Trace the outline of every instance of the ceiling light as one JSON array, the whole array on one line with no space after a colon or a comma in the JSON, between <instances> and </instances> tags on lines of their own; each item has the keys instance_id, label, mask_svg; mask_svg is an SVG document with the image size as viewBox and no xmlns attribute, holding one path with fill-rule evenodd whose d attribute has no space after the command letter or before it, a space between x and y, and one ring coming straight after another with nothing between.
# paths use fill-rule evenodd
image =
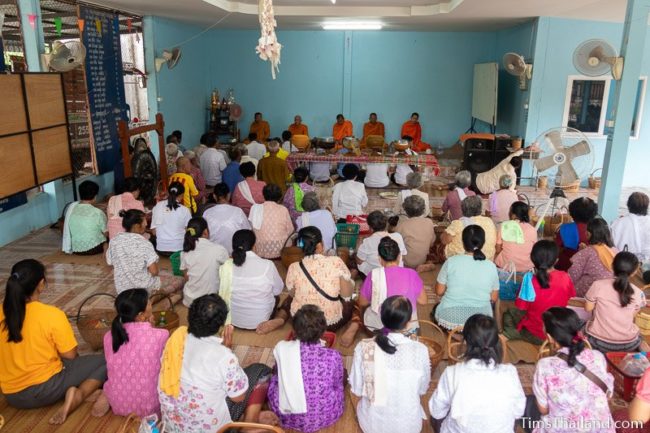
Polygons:
<instances>
[{"instance_id":1,"label":"ceiling light","mask_svg":"<svg viewBox=\"0 0 650 433\"><path fill-rule=\"evenodd\" d=\"M322 27L325 30L379 30L383 28L383 24L379 22L332 22L323 24Z\"/></svg>"}]
</instances>

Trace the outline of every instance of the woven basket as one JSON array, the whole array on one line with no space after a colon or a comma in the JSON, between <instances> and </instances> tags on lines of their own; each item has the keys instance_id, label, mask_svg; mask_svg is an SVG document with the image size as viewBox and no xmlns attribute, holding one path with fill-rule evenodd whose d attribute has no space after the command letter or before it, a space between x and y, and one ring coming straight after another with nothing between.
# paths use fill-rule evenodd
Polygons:
<instances>
[{"instance_id":1,"label":"woven basket","mask_svg":"<svg viewBox=\"0 0 650 433\"><path fill-rule=\"evenodd\" d=\"M442 359L445 351L443 346L439 343L433 338L429 337L424 337L418 334L417 339L418 341L426 346L428 350L430 359L432 376L433 375L438 365ZM432 327L434 331L440 333L444 342L445 337L444 331L432 322L424 320L417 320L418 324L420 325L424 324ZM419 333L421 333L422 327L421 325Z\"/></svg>"},{"instance_id":2,"label":"woven basket","mask_svg":"<svg viewBox=\"0 0 650 433\"><path fill-rule=\"evenodd\" d=\"M598 168L592 172L588 178L588 185L590 189L599 189L601 186L601 177L597 177L593 175L599 171L602 171L602 168Z\"/></svg>"},{"instance_id":3,"label":"woven basket","mask_svg":"<svg viewBox=\"0 0 650 433\"><path fill-rule=\"evenodd\" d=\"M381 153L385 151L387 146L384 137L377 135L370 135L365 139L365 144L366 148L370 149L377 152Z\"/></svg>"},{"instance_id":4,"label":"woven basket","mask_svg":"<svg viewBox=\"0 0 650 433\"><path fill-rule=\"evenodd\" d=\"M306 135L295 135L291 137L291 142L299 151L304 152L306 151L310 148L311 142L308 136Z\"/></svg>"},{"instance_id":5,"label":"woven basket","mask_svg":"<svg viewBox=\"0 0 650 433\"><path fill-rule=\"evenodd\" d=\"M294 232L287 238L281 251L281 261L284 267L288 270L290 265L303 259L304 258L304 254L303 250L299 247L293 245L293 241L297 236L297 232ZM290 245L286 245L289 243L290 241Z\"/></svg>"},{"instance_id":6,"label":"woven basket","mask_svg":"<svg viewBox=\"0 0 650 433\"><path fill-rule=\"evenodd\" d=\"M551 345L548 339L540 346L538 353L537 360L547 357L556 355L556 352ZM587 339L583 339L586 348L592 350L592 346Z\"/></svg>"},{"instance_id":7,"label":"woven basket","mask_svg":"<svg viewBox=\"0 0 650 433\"><path fill-rule=\"evenodd\" d=\"M154 322L154 326L161 329L167 329L170 333L179 327L180 323L180 319L178 314L173 310L174 306L173 302L171 298L168 294L162 293L153 293L150 298L152 304L159 302L165 299L169 302L169 309L167 310L153 311ZM159 323L163 312L165 313L165 317L166 323L164 326L160 326ZM153 300L159 298L158 302Z\"/></svg>"},{"instance_id":8,"label":"woven basket","mask_svg":"<svg viewBox=\"0 0 650 433\"><path fill-rule=\"evenodd\" d=\"M566 185L555 185L564 191L569 192L578 192L580 187L580 180L578 180Z\"/></svg>"},{"instance_id":9,"label":"woven basket","mask_svg":"<svg viewBox=\"0 0 650 433\"><path fill-rule=\"evenodd\" d=\"M97 351L103 349L103 341L105 333L110 330L112 322L116 315L115 311L111 310L98 310L92 311L82 316L81 313L83 306L91 299L98 296L108 296L115 299L115 296L109 293L95 293L84 300L79 307L76 319L77 326L81 336L84 341L89 344L93 351Z\"/></svg>"}]
</instances>

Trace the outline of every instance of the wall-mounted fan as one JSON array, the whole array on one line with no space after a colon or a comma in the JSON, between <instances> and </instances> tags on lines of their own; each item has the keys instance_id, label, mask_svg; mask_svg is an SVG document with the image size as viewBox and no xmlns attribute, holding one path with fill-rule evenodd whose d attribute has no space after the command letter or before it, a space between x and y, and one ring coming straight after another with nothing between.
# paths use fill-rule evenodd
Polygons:
<instances>
[{"instance_id":1,"label":"wall-mounted fan","mask_svg":"<svg viewBox=\"0 0 650 433\"><path fill-rule=\"evenodd\" d=\"M519 86L521 90L527 90L527 83L532 77L532 64L526 63L524 57L516 53L511 52L505 54L503 58L503 65L506 71L510 74L519 77Z\"/></svg>"},{"instance_id":2,"label":"wall-mounted fan","mask_svg":"<svg viewBox=\"0 0 650 433\"><path fill-rule=\"evenodd\" d=\"M48 56L46 62L48 67L53 70L59 72L67 72L83 65L86 55L86 50L82 43L78 40L71 40L65 42L55 41L52 46L52 51Z\"/></svg>"},{"instance_id":3,"label":"wall-mounted fan","mask_svg":"<svg viewBox=\"0 0 650 433\"><path fill-rule=\"evenodd\" d=\"M161 57L155 59L155 68L157 72L159 72L163 64L167 64L168 69L173 69L181 58L181 48L177 47L170 50L163 50Z\"/></svg>"},{"instance_id":4,"label":"wall-mounted fan","mask_svg":"<svg viewBox=\"0 0 650 433\"><path fill-rule=\"evenodd\" d=\"M616 80L620 80L623 72L624 62L623 57L619 57L615 48L606 41L599 39L592 39L584 42L577 47L573 55L573 63L576 69L585 76L599 76L604 75L611 71L612 77Z\"/></svg>"},{"instance_id":5,"label":"wall-mounted fan","mask_svg":"<svg viewBox=\"0 0 650 433\"><path fill-rule=\"evenodd\" d=\"M539 157L533 162L538 173L548 177L556 187L566 188L574 186L584 179L592 172L594 163L594 153L592 145L584 134L579 130L568 127L558 127L549 130L541 134L536 140L540 149Z\"/></svg>"}]
</instances>

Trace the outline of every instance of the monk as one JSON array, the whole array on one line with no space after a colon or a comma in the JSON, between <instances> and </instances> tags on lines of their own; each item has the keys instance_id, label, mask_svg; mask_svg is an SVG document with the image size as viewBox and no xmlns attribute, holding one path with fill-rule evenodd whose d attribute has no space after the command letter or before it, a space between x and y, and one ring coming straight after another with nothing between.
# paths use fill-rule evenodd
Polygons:
<instances>
[{"instance_id":1,"label":"monk","mask_svg":"<svg viewBox=\"0 0 650 433\"><path fill-rule=\"evenodd\" d=\"M302 119L300 115L296 115L294 118L294 123L290 124L287 131L291 132L291 136L298 135L304 135L309 136L308 130L308 126L304 124L302 124Z\"/></svg>"},{"instance_id":2,"label":"monk","mask_svg":"<svg viewBox=\"0 0 650 433\"><path fill-rule=\"evenodd\" d=\"M255 133L257 137L257 141L264 144L267 142L270 135L270 127L268 122L262 119L262 113L258 112L254 114L254 120L251 124L249 134Z\"/></svg>"},{"instance_id":3,"label":"monk","mask_svg":"<svg viewBox=\"0 0 650 433\"><path fill-rule=\"evenodd\" d=\"M345 119L341 113L336 116L336 123L333 125L332 134L337 143L337 148L341 146L343 138L354 135L353 132L353 125L351 121Z\"/></svg>"},{"instance_id":4,"label":"monk","mask_svg":"<svg viewBox=\"0 0 650 433\"><path fill-rule=\"evenodd\" d=\"M422 131L421 126L419 122L419 113L412 113L410 120L406 122L402 125L401 132L400 136L404 139L410 138L412 142L412 150L419 152L423 152L431 148L430 144L421 141L422 135Z\"/></svg>"},{"instance_id":5,"label":"monk","mask_svg":"<svg viewBox=\"0 0 650 433\"><path fill-rule=\"evenodd\" d=\"M385 137L385 131L383 122L377 122L377 113L371 113L369 116L369 122L365 123L363 127L363 136L361 142L361 147L365 147L365 142L368 136L375 135Z\"/></svg>"}]
</instances>

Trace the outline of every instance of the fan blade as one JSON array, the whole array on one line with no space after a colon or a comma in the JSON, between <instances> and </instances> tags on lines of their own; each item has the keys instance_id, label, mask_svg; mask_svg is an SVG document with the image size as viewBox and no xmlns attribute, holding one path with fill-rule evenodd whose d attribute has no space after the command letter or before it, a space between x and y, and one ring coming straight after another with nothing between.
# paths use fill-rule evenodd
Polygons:
<instances>
[{"instance_id":1,"label":"fan blade","mask_svg":"<svg viewBox=\"0 0 650 433\"><path fill-rule=\"evenodd\" d=\"M552 130L545 135L545 139L551 148L554 154L564 149L562 142L561 131L557 130Z\"/></svg>"},{"instance_id":2,"label":"fan blade","mask_svg":"<svg viewBox=\"0 0 650 433\"><path fill-rule=\"evenodd\" d=\"M564 153L569 161L569 162L573 159L581 156L589 154L591 151L589 144L586 140L582 140L576 144L565 149Z\"/></svg>"},{"instance_id":3,"label":"fan blade","mask_svg":"<svg viewBox=\"0 0 650 433\"><path fill-rule=\"evenodd\" d=\"M543 172L555 166L556 164L554 160L552 155L544 157L535 160L534 164L538 172Z\"/></svg>"},{"instance_id":4,"label":"fan blade","mask_svg":"<svg viewBox=\"0 0 650 433\"><path fill-rule=\"evenodd\" d=\"M564 186L569 185L579 179L577 174L570 161L570 160L558 166L558 171L556 177L556 183Z\"/></svg>"}]
</instances>

